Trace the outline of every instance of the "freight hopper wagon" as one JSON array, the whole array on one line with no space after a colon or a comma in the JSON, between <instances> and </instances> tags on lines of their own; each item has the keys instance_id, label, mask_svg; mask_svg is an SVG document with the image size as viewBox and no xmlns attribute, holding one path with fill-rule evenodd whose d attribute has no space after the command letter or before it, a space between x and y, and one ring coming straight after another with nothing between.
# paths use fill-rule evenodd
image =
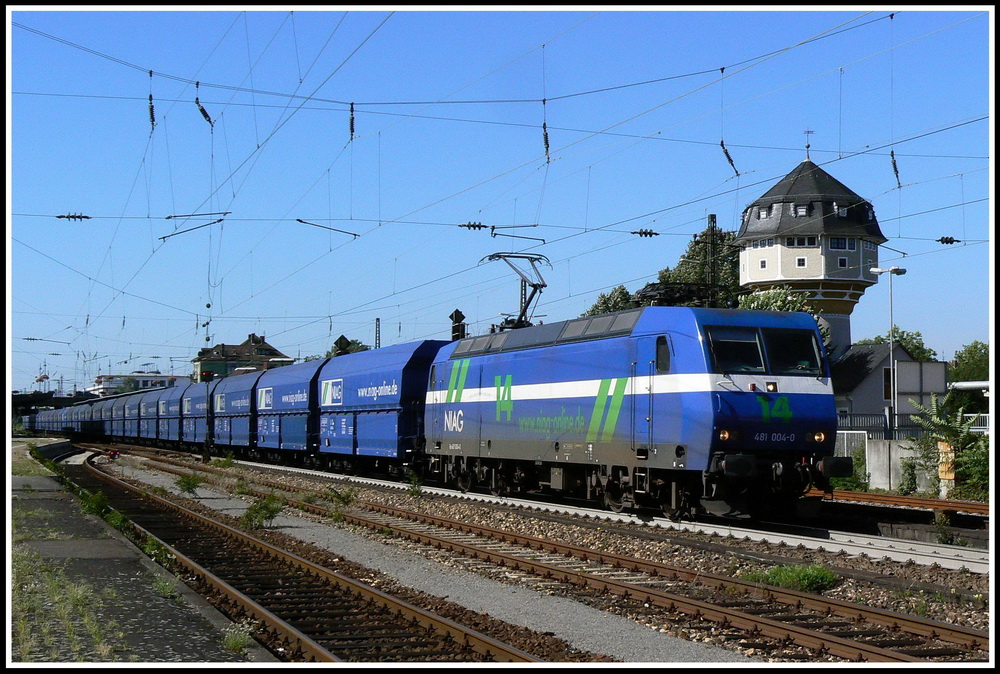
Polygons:
<instances>
[{"instance_id":1,"label":"freight hopper wagon","mask_svg":"<svg viewBox=\"0 0 1000 674\"><path fill-rule=\"evenodd\" d=\"M432 475L468 490L478 483L498 494L545 490L601 501L614 511L633 505L658 507L674 518L699 508L716 514L739 515L772 507L789 507L811 486L827 487L827 478L851 474L851 459L834 457L836 414L828 364L814 319L809 314L668 307L651 307L464 339L442 348L431 369L426 409L428 468Z\"/></svg>"},{"instance_id":2,"label":"freight hopper wagon","mask_svg":"<svg viewBox=\"0 0 1000 674\"><path fill-rule=\"evenodd\" d=\"M217 450L226 445L250 456L277 463L292 463L339 471L381 471L400 476L424 449L423 411L428 371L433 357L446 341L419 341L287 366L257 374L243 375L222 380L215 391L214 408Z\"/></svg>"}]
</instances>

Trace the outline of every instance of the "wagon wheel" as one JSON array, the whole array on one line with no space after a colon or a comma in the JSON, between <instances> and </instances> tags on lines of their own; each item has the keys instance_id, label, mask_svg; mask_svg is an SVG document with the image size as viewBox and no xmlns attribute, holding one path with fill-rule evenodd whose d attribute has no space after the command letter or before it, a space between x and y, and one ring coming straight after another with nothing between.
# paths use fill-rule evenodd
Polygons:
<instances>
[{"instance_id":1,"label":"wagon wheel","mask_svg":"<svg viewBox=\"0 0 1000 674\"><path fill-rule=\"evenodd\" d=\"M624 508L624 504L622 496L622 490L620 486L609 480L606 488L604 492L604 503L607 508L613 512L620 513Z\"/></svg>"},{"instance_id":2,"label":"wagon wheel","mask_svg":"<svg viewBox=\"0 0 1000 674\"><path fill-rule=\"evenodd\" d=\"M511 492L506 477L501 473L496 473L493 480L491 482L490 493L495 496L507 496Z\"/></svg>"}]
</instances>

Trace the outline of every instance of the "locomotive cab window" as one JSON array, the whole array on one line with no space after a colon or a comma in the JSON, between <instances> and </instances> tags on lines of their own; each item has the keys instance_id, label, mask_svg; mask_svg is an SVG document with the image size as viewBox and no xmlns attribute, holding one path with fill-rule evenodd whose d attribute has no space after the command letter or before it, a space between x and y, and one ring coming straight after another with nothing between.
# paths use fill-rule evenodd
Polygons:
<instances>
[{"instance_id":1,"label":"locomotive cab window","mask_svg":"<svg viewBox=\"0 0 1000 674\"><path fill-rule=\"evenodd\" d=\"M765 371L762 351L756 328L728 326L713 326L706 329L712 361L716 372L723 373L761 373Z\"/></svg>"},{"instance_id":2,"label":"locomotive cab window","mask_svg":"<svg viewBox=\"0 0 1000 674\"><path fill-rule=\"evenodd\" d=\"M767 354L769 369L772 374L800 374L818 376L823 373L821 364L819 347L814 333L809 330L788 330L763 328L765 350Z\"/></svg>"},{"instance_id":3,"label":"locomotive cab window","mask_svg":"<svg viewBox=\"0 0 1000 674\"><path fill-rule=\"evenodd\" d=\"M670 345L667 336L658 336L656 342L656 369L657 373L665 373L669 372L670 366Z\"/></svg>"}]
</instances>

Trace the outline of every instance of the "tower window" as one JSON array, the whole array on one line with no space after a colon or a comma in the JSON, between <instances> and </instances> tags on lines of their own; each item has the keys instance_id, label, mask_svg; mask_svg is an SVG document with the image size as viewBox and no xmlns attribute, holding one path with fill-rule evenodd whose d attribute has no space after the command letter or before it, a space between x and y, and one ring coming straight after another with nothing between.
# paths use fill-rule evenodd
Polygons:
<instances>
[{"instance_id":1,"label":"tower window","mask_svg":"<svg viewBox=\"0 0 1000 674\"><path fill-rule=\"evenodd\" d=\"M758 219L764 219L770 216L770 207L758 207Z\"/></svg>"},{"instance_id":2,"label":"tower window","mask_svg":"<svg viewBox=\"0 0 1000 674\"><path fill-rule=\"evenodd\" d=\"M829 242L829 246L831 250L846 250L848 245L846 237L830 237Z\"/></svg>"},{"instance_id":3,"label":"tower window","mask_svg":"<svg viewBox=\"0 0 1000 674\"><path fill-rule=\"evenodd\" d=\"M800 217L807 216L809 211L808 205L795 205L795 216Z\"/></svg>"},{"instance_id":4,"label":"tower window","mask_svg":"<svg viewBox=\"0 0 1000 674\"><path fill-rule=\"evenodd\" d=\"M767 268L767 260L763 259L759 261L759 268L763 270Z\"/></svg>"},{"instance_id":5,"label":"tower window","mask_svg":"<svg viewBox=\"0 0 1000 674\"><path fill-rule=\"evenodd\" d=\"M841 258L838 258L838 267L842 269L846 269L848 266L848 262L847 258L843 257L839 257Z\"/></svg>"},{"instance_id":6,"label":"tower window","mask_svg":"<svg viewBox=\"0 0 1000 674\"><path fill-rule=\"evenodd\" d=\"M804 257L797 257L796 260L796 267L801 268L805 268L807 265L807 259Z\"/></svg>"},{"instance_id":7,"label":"tower window","mask_svg":"<svg viewBox=\"0 0 1000 674\"><path fill-rule=\"evenodd\" d=\"M809 247L816 246L817 240L815 236L802 236L798 237L786 237L785 243L786 247Z\"/></svg>"}]
</instances>

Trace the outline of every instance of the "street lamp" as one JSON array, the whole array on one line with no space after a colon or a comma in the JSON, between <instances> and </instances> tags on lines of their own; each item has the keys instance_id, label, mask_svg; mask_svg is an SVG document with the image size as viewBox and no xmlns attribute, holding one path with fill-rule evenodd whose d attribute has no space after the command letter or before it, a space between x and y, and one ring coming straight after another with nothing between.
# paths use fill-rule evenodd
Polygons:
<instances>
[{"instance_id":1,"label":"street lamp","mask_svg":"<svg viewBox=\"0 0 1000 674\"><path fill-rule=\"evenodd\" d=\"M893 334L894 330L893 309L893 298L892 279L894 275L902 275L906 273L906 269L896 266L892 266L888 268L872 267L869 271L877 275L881 275L885 273L889 273L889 299L890 321L889 341L890 371L890 396L892 415L892 425L895 429L896 413L896 398L897 388L896 369L894 355Z\"/></svg>"}]
</instances>

